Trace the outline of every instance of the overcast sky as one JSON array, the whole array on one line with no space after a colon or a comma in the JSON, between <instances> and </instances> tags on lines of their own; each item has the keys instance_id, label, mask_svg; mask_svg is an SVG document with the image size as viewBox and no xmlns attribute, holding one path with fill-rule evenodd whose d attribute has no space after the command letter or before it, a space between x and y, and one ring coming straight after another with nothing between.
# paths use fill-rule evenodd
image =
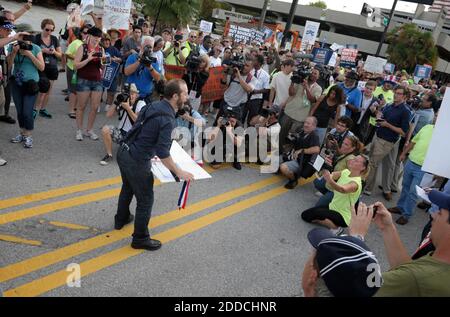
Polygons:
<instances>
[{"instance_id":1,"label":"overcast sky","mask_svg":"<svg viewBox=\"0 0 450 317\"><path fill-rule=\"evenodd\" d=\"M388 8L392 8L394 0L322 0L326 2L329 9L340 11L344 11L354 13L360 13L364 3L368 3L370 5L375 7ZM400 0L397 5L396 9L400 11L411 12L415 12L417 5L418 4L405 2ZM306 5L311 2L315 2L317 0L299 0L299 5ZM292 2L292 0L278 0L281 1L288 2Z\"/></svg>"}]
</instances>

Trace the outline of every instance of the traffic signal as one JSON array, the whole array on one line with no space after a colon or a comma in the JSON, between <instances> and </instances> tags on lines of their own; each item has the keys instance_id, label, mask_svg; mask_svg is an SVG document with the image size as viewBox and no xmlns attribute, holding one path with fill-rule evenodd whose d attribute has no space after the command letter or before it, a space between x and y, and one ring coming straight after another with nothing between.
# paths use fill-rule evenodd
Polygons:
<instances>
[{"instance_id":1,"label":"traffic signal","mask_svg":"<svg viewBox=\"0 0 450 317\"><path fill-rule=\"evenodd\" d=\"M361 11L361 15L367 17L371 17L375 10L374 9L374 8L369 5L370 4L365 3L364 4Z\"/></svg>"}]
</instances>

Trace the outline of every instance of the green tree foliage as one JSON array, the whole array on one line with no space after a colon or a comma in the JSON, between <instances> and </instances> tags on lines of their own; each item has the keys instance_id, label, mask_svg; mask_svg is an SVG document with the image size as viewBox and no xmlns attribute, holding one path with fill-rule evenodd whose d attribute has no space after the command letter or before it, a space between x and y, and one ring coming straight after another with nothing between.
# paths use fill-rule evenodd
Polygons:
<instances>
[{"instance_id":1,"label":"green tree foliage","mask_svg":"<svg viewBox=\"0 0 450 317\"><path fill-rule=\"evenodd\" d=\"M390 62L395 63L398 69L404 69L409 72L413 72L417 64L421 65L426 64L432 65L434 67L436 65L438 58L438 50L435 44L432 34L429 32L423 32L418 29L416 25L411 23L412 24L405 24L390 31L387 36L387 41L389 42L389 46L387 52Z\"/></svg>"},{"instance_id":2,"label":"green tree foliage","mask_svg":"<svg viewBox=\"0 0 450 317\"><path fill-rule=\"evenodd\" d=\"M143 2L145 5L143 9L143 13L150 16L153 20L156 18L158 10L162 2L161 12L160 12L158 25L163 25L170 26L174 27L185 26L197 18L200 10L201 0L144 0Z\"/></svg>"},{"instance_id":3,"label":"green tree foliage","mask_svg":"<svg viewBox=\"0 0 450 317\"><path fill-rule=\"evenodd\" d=\"M323 1L320 0L315 2L311 2L307 5L323 9L327 9L327 4Z\"/></svg>"}]
</instances>

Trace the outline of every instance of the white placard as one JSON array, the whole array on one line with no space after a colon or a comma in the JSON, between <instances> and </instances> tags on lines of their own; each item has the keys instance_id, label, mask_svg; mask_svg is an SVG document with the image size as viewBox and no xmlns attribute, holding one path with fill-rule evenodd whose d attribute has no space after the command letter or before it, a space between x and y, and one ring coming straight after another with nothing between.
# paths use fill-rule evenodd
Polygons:
<instances>
[{"instance_id":1,"label":"white placard","mask_svg":"<svg viewBox=\"0 0 450 317\"><path fill-rule=\"evenodd\" d=\"M359 81L358 84L358 89L362 90L361 91L365 90L365 85L366 87L367 82L363 81Z\"/></svg>"},{"instance_id":2,"label":"white placard","mask_svg":"<svg viewBox=\"0 0 450 317\"><path fill-rule=\"evenodd\" d=\"M302 39L301 47L301 51L305 50L309 45L314 45L319 31L320 25L320 23L311 21L307 21L305 27Z\"/></svg>"},{"instance_id":3,"label":"white placard","mask_svg":"<svg viewBox=\"0 0 450 317\"><path fill-rule=\"evenodd\" d=\"M183 149L176 141L173 141L171 146L170 153L171 157L176 165L183 170L188 172L194 175L194 180L206 179L211 178L211 175L198 165ZM174 177L170 171L164 165L157 157L152 160L152 171L155 176L163 183L175 182L176 181Z\"/></svg>"},{"instance_id":4,"label":"white placard","mask_svg":"<svg viewBox=\"0 0 450 317\"><path fill-rule=\"evenodd\" d=\"M81 0L80 8L81 10L81 15L86 15L91 12L93 12L94 8L94 0Z\"/></svg>"},{"instance_id":5,"label":"white placard","mask_svg":"<svg viewBox=\"0 0 450 317\"><path fill-rule=\"evenodd\" d=\"M428 194L420 187L416 185L416 192L418 196L419 197L426 201L426 202L431 203L429 199Z\"/></svg>"},{"instance_id":6,"label":"white placard","mask_svg":"<svg viewBox=\"0 0 450 317\"><path fill-rule=\"evenodd\" d=\"M337 63L337 59L338 55L336 52L334 52L328 64L328 66L330 66L335 67Z\"/></svg>"},{"instance_id":7,"label":"white placard","mask_svg":"<svg viewBox=\"0 0 450 317\"><path fill-rule=\"evenodd\" d=\"M340 50L341 49L345 48L345 46L340 45L336 43L333 43L330 48L331 50L336 51Z\"/></svg>"},{"instance_id":8,"label":"white placard","mask_svg":"<svg viewBox=\"0 0 450 317\"><path fill-rule=\"evenodd\" d=\"M366 60L364 64L364 70L371 73L376 73L383 74L384 72L384 66L386 65L387 61L388 60L378 57L371 56L369 55Z\"/></svg>"},{"instance_id":9,"label":"white placard","mask_svg":"<svg viewBox=\"0 0 450 317\"><path fill-rule=\"evenodd\" d=\"M104 9L103 24L103 28L107 30L113 28L118 29L122 29L129 30L129 21L132 3L132 0L104 0Z\"/></svg>"},{"instance_id":10,"label":"white placard","mask_svg":"<svg viewBox=\"0 0 450 317\"><path fill-rule=\"evenodd\" d=\"M450 89L447 87L444 97L434 129L433 134L422 169L422 170L441 177L450 178L450 148L449 144L450 126Z\"/></svg>"},{"instance_id":11,"label":"white placard","mask_svg":"<svg viewBox=\"0 0 450 317\"><path fill-rule=\"evenodd\" d=\"M205 33L212 33L213 24L214 23L202 20L201 19L200 26L199 30Z\"/></svg>"}]
</instances>

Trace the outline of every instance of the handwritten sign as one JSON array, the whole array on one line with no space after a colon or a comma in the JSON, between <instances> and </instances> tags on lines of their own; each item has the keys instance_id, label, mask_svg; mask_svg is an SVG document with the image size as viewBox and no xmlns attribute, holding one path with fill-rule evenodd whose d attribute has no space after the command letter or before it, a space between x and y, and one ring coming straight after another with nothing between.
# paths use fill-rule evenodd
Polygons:
<instances>
[{"instance_id":1,"label":"handwritten sign","mask_svg":"<svg viewBox=\"0 0 450 317\"><path fill-rule=\"evenodd\" d=\"M368 72L373 73L383 74L384 70L384 66L386 65L387 61L388 60L379 57L369 56L371 55L367 56L366 62L364 64L364 70Z\"/></svg>"},{"instance_id":2,"label":"handwritten sign","mask_svg":"<svg viewBox=\"0 0 450 317\"><path fill-rule=\"evenodd\" d=\"M103 24L103 28L107 30L112 28L129 30L129 20L131 9L132 4L132 0L104 0L104 9Z\"/></svg>"},{"instance_id":3,"label":"handwritten sign","mask_svg":"<svg viewBox=\"0 0 450 317\"><path fill-rule=\"evenodd\" d=\"M204 20L201 20L199 30L205 33L212 33L213 24L214 23L210 22Z\"/></svg>"}]
</instances>

